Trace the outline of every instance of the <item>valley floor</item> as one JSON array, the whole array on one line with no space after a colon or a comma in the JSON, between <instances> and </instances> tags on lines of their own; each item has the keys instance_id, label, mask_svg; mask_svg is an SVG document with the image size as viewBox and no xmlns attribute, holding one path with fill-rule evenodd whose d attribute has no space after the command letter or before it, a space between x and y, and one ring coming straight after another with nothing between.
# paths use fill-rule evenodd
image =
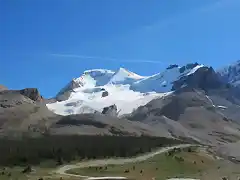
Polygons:
<instances>
[{"instance_id":1,"label":"valley floor","mask_svg":"<svg viewBox=\"0 0 240 180\"><path fill-rule=\"evenodd\" d=\"M117 161L107 160L103 161L99 160L90 162L85 162L70 166L65 166L57 171L59 173L63 175L68 175L65 177L83 177L87 178L88 176L95 177L127 177L128 179L147 180L153 180L151 179L159 180L165 180L168 178L178 177L182 177L194 178L204 180L217 180L223 177L227 177L230 179L237 179L237 177L240 177L240 165L234 164L230 162L220 159L216 159L216 157L208 153L205 148L197 148L191 147L194 152L188 152L187 147L190 147L189 145L181 145L175 147L183 147L180 149L185 149L168 156L166 153L174 149L174 147L167 148L163 148L159 151L146 155L140 156L136 158L126 160L118 159ZM179 161L182 157L183 161Z\"/></svg>"},{"instance_id":2,"label":"valley floor","mask_svg":"<svg viewBox=\"0 0 240 180\"><path fill-rule=\"evenodd\" d=\"M191 147L189 152L189 145L180 145L181 150L172 148L163 148L159 151L145 155L143 155L130 159L117 159L113 162L111 159L105 160L98 160L81 162L74 165L67 165L56 169L55 165L51 165L51 163L42 164L38 167L34 167L34 171L29 174L24 174L21 172L24 168L17 167L1 170L0 175L1 180L13 179L24 180L37 180L42 177L45 180L60 180L61 178L65 180L80 180L87 179L87 176L95 177L110 176L116 176L126 177L132 180L164 180L177 177L198 179L203 180L219 180L223 177L227 177L230 180L236 180L240 175L240 164L235 164L222 159L217 159L202 148Z\"/></svg>"}]
</instances>

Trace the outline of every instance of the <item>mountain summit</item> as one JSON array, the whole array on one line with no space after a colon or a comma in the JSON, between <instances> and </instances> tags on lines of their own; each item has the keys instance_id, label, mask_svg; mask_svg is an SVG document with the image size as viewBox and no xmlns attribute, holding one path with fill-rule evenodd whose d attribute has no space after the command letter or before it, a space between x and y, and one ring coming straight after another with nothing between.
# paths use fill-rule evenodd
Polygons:
<instances>
[{"instance_id":1,"label":"mountain summit","mask_svg":"<svg viewBox=\"0 0 240 180\"><path fill-rule=\"evenodd\" d=\"M58 114L63 115L89 113L97 112L101 113L105 107L116 105L119 112L117 114L121 115L130 113L138 107L144 105L155 98L165 96L165 95L183 88L189 88L212 89L220 87L221 83L213 68L196 63L190 63L181 67L177 65L171 65L162 72L149 76L142 76L123 68L120 68L116 71L104 69L96 69L84 71L80 77L73 79L57 94L56 99L58 102L47 104L48 108Z\"/></svg>"}]
</instances>

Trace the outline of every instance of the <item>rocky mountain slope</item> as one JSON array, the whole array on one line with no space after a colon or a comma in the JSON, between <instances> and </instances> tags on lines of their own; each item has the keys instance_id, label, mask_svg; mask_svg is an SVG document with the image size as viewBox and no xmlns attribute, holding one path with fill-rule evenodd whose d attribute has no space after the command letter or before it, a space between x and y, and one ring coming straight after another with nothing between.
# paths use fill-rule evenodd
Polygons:
<instances>
[{"instance_id":1,"label":"rocky mountain slope","mask_svg":"<svg viewBox=\"0 0 240 180\"><path fill-rule=\"evenodd\" d=\"M137 109L131 114L126 117L130 120L136 121L140 121L147 124L151 124L162 128L171 130L171 133L175 136L177 135L176 132L184 134L190 137L194 137L194 139L198 139L202 142L219 143L226 143L229 141L236 141L240 140L240 130L239 132L240 124L232 119L231 119L227 112L225 113L225 106L215 105L211 99L211 96L209 96L203 91L192 89L191 91L181 92L172 94L166 97L161 98L153 100L146 105L142 106Z\"/></svg>"},{"instance_id":2,"label":"rocky mountain slope","mask_svg":"<svg viewBox=\"0 0 240 180\"><path fill-rule=\"evenodd\" d=\"M0 91L0 122L1 132L20 131L28 130L35 127L42 130L49 126L50 122L49 120L51 116L52 117L57 116L53 112L49 111L45 104L44 105L43 99L40 95L37 89L29 88L30 89L16 90L8 90Z\"/></svg>"},{"instance_id":3,"label":"rocky mountain slope","mask_svg":"<svg viewBox=\"0 0 240 180\"><path fill-rule=\"evenodd\" d=\"M63 116L55 114L49 110L46 106L45 101L39 93L37 89L33 88L28 88L21 90L8 90L0 91L0 135L7 136L13 136L18 137L24 133L29 135L54 134L98 134L121 135L139 135L143 134L154 135L161 135L156 131L152 130L152 128L148 125L136 122L133 122L126 119L121 119L121 121L116 117L108 116L100 113L96 114L76 115ZM111 108L109 108L107 113L111 113Z\"/></svg>"}]
</instances>

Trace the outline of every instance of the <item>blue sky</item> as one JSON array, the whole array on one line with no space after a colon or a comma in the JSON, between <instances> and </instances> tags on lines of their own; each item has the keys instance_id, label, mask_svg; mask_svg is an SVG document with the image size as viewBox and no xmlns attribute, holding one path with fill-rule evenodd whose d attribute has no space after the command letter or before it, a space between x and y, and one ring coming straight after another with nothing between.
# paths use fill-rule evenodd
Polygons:
<instances>
[{"instance_id":1,"label":"blue sky","mask_svg":"<svg viewBox=\"0 0 240 180\"><path fill-rule=\"evenodd\" d=\"M1 68L0 83L12 89L19 89L27 87L38 87L44 96L49 97L53 96L68 82L74 77L79 77L84 70L96 68L116 69L123 67L143 75L149 75L161 71L169 64L175 63L182 65L189 62L198 62L218 68L240 59L240 0L20 0L0 0L0 63Z\"/></svg>"}]
</instances>

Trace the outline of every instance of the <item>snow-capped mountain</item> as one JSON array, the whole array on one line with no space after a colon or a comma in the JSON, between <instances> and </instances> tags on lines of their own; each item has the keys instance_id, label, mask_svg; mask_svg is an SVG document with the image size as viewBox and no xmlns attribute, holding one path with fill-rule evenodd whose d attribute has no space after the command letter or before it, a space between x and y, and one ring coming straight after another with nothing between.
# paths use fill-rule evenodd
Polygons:
<instances>
[{"instance_id":1,"label":"snow-capped mountain","mask_svg":"<svg viewBox=\"0 0 240 180\"><path fill-rule=\"evenodd\" d=\"M187 86L194 88L204 88L202 80L207 83L208 86L216 85L218 81L216 79L214 70L198 63L193 63L185 66L171 65L162 72L149 76L142 76L122 68L121 68L116 71L101 69L87 70L78 78L73 79L70 83L59 92L56 98L58 101L54 103L47 104L48 108L58 114L65 115L74 114L102 112L103 108L116 104L119 116L120 115L131 113L135 109L146 104L154 98L165 96L174 91Z\"/></svg>"},{"instance_id":2,"label":"snow-capped mountain","mask_svg":"<svg viewBox=\"0 0 240 180\"><path fill-rule=\"evenodd\" d=\"M135 82L131 85L131 89L135 90L133 91L146 92L167 92L173 90L173 86L174 82L178 80L182 77L184 76L188 76L192 74L197 70L202 67L203 67L203 65L195 64L191 64L181 67L174 65L169 66L164 72L159 73L152 76L146 77L145 78Z\"/></svg>"}]
</instances>

